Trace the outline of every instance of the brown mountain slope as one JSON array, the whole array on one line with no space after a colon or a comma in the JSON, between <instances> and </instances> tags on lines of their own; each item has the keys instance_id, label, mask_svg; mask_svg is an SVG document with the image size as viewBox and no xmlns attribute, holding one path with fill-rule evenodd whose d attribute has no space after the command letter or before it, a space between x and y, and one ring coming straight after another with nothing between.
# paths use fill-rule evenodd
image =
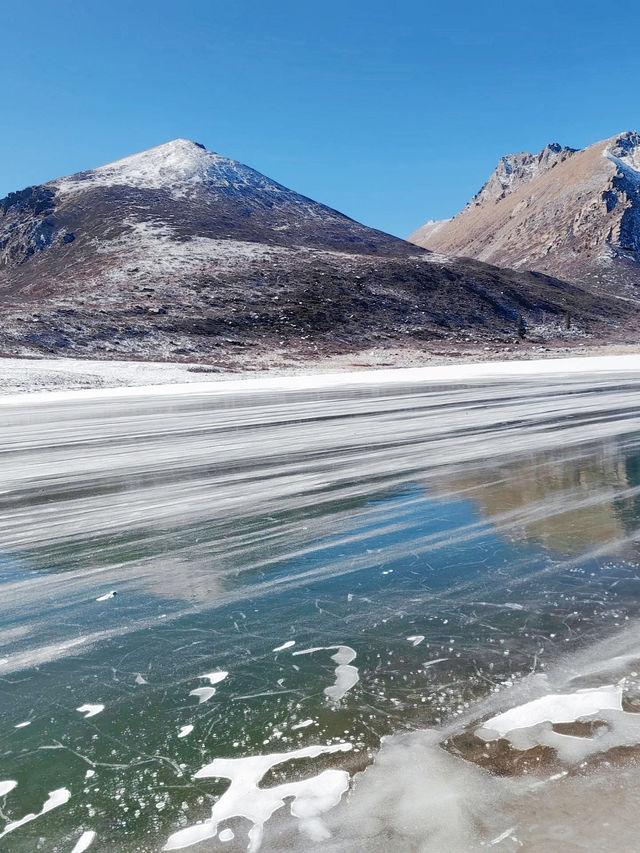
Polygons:
<instances>
[{"instance_id":1,"label":"brown mountain slope","mask_svg":"<svg viewBox=\"0 0 640 853\"><path fill-rule=\"evenodd\" d=\"M431 222L411 235L409 240L423 247L447 254L470 257L501 266L536 270L568 280L594 291L637 300L640 296L640 134L627 132L578 151L549 145L537 156L525 154L505 156L480 192L456 217L441 224Z\"/></svg>"}]
</instances>

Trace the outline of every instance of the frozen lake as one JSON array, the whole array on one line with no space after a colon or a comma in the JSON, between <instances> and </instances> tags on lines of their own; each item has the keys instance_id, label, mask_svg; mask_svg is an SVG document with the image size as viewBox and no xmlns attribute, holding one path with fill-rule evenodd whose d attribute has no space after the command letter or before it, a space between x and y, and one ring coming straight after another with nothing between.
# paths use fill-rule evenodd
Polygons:
<instances>
[{"instance_id":1,"label":"frozen lake","mask_svg":"<svg viewBox=\"0 0 640 853\"><path fill-rule=\"evenodd\" d=\"M638 549L640 506L640 376L637 371L602 371L358 384L357 380L304 389L304 382L175 390L132 389L0 398L2 478L0 485L0 693L0 846L8 851L83 851L234 850L431 851L499 850L611 849L613 830L601 827L613 806L602 792L614 764L618 788L639 784L625 760L640 739L634 728L640 693L640 571ZM500 713L550 695L573 696L587 697L526 708L510 729ZM603 819L575 820L575 803L588 796L607 806ZM599 724L573 722L587 711ZM474 734L489 719L486 741ZM606 729L610 741L591 746Z\"/></svg>"}]
</instances>

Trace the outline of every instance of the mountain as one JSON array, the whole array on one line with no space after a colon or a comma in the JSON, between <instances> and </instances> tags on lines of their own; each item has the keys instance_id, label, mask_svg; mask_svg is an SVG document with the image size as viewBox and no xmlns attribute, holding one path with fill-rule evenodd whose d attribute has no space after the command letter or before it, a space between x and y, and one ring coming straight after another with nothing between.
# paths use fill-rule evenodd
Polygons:
<instances>
[{"instance_id":1,"label":"mountain","mask_svg":"<svg viewBox=\"0 0 640 853\"><path fill-rule=\"evenodd\" d=\"M105 358L128 357L206 361L234 366L266 354L304 358L336 352L397 345L422 347L433 341L512 341L522 314L531 335L544 339L562 336L567 312L573 317L572 334L607 334L622 317L620 306L554 279L532 273L506 271L472 261L449 261L399 239L367 227L277 183L245 165L210 152L197 143L179 139L107 165L13 193L0 201L0 352L7 354L58 354Z\"/></svg>"},{"instance_id":2,"label":"mountain","mask_svg":"<svg viewBox=\"0 0 640 853\"><path fill-rule=\"evenodd\" d=\"M446 254L469 257L498 265L538 271L567 280L598 293L614 294L627 299L640 300L640 134L631 130L577 151L554 143L547 146L537 155L523 153L502 157L486 184L456 217L439 223L429 222L408 238L417 245Z\"/></svg>"}]
</instances>

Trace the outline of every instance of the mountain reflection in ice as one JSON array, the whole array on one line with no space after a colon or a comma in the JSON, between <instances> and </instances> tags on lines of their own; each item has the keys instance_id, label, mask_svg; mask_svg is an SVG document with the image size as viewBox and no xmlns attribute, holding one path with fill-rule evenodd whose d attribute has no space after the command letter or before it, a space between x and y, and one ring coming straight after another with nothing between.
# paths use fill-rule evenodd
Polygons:
<instances>
[{"instance_id":1,"label":"mountain reflection in ice","mask_svg":"<svg viewBox=\"0 0 640 853\"><path fill-rule=\"evenodd\" d=\"M383 849L391 836L397 850L445 849L494 840L510 826L494 826L514 784L510 767L524 760L507 745L480 747L475 732L486 719L546 693L603 688L627 677L623 713L633 715L633 660L577 686L558 663L635 624L640 601L637 537L640 491L640 419L637 383L625 376L604 377L507 380L456 387L377 388L274 395L165 395L83 403L72 399L5 406L0 580L3 598L0 662L4 782L3 832L27 814L38 815L52 791L69 790L69 800L5 834L10 850L68 848L91 835L91 850L154 851L210 819L231 777L196 774L202 768L236 760L294 754L299 758L270 765L259 788L306 792L298 804L321 836L319 815L333 839L301 842L284 817L291 805L277 808L264 827L264 850L324 843L327 849ZM217 824L211 849L246 849L250 825L235 810ZM335 807L339 781L365 769L348 800ZM321 789L299 782L333 778L329 813L323 811ZM432 797L430 808L412 802L407 792L418 788ZM549 777L565 771L545 753ZM398 814L414 828L398 836ZM515 845L510 833L493 846Z\"/></svg>"}]
</instances>

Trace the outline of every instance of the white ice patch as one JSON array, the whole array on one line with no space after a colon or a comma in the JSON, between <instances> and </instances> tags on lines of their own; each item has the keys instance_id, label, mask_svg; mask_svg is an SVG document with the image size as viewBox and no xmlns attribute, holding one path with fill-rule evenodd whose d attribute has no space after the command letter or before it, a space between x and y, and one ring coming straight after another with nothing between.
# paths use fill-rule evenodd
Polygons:
<instances>
[{"instance_id":1,"label":"white ice patch","mask_svg":"<svg viewBox=\"0 0 640 853\"><path fill-rule=\"evenodd\" d=\"M193 731L194 727L193 725L186 725L182 727L181 728L177 736L179 738L183 738L190 734Z\"/></svg>"},{"instance_id":2,"label":"white ice patch","mask_svg":"<svg viewBox=\"0 0 640 853\"><path fill-rule=\"evenodd\" d=\"M197 772L193 778L229 778L231 785L213 806L210 819L180 830L170 836L163 850L181 849L216 836L219 823L237 817L244 817L253 824L249 832L249 853L256 853L261 846L265 824L275 811L283 807L287 798L292 798L291 814L300 821L300 829L315 841L326 838L329 834L319 816L338 804L349 785L349 774L344 770L328 769L313 777L296 782L285 783L269 788L258 787L260 781L271 768L294 759L313 758L321 754L348 751L353 747L348 743L321 746L312 746L286 753L230 759L217 759Z\"/></svg>"},{"instance_id":3,"label":"white ice patch","mask_svg":"<svg viewBox=\"0 0 640 853\"><path fill-rule=\"evenodd\" d=\"M277 652L285 650L294 646L296 641L290 640L277 647L272 650L273 652Z\"/></svg>"},{"instance_id":4,"label":"white ice patch","mask_svg":"<svg viewBox=\"0 0 640 853\"><path fill-rule=\"evenodd\" d=\"M84 853L89 847L93 842L96 836L95 831L84 831L71 852L72 853Z\"/></svg>"},{"instance_id":5,"label":"white ice patch","mask_svg":"<svg viewBox=\"0 0 640 853\"><path fill-rule=\"evenodd\" d=\"M22 826L34 820L48 812L68 802L71 796L70 791L66 788L60 788L49 793L48 797L39 813L29 813L19 820L8 823L0 834L0 839Z\"/></svg>"},{"instance_id":6,"label":"white ice patch","mask_svg":"<svg viewBox=\"0 0 640 853\"><path fill-rule=\"evenodd\" d=\"M335 670L335 681L333 685L324 689L324 693L333 703L338 703L345 695L359 680L359 672L357 667L350 665L357 655L353 648L343 645L319 647L294 652L292 656L306 655L321 651L338 650L331 657L338 665Z\"/></svg>"},{"instance_id":7,"label":"white ice patch","mask_svg":"<svg viewBox=\"0 0 640 853\"><path fill-rule=\"evenodd\" d=\"M86 719L94 716L102 712L105 706L102 704L85 704L75 709L80 713L84 713Z\"/></svg>"},{"instance_id":8,"label":"white ice patch","mask_svg":"<svg viewBox=\"0 0 640 853\"><path fill-rule=\"evenodd\" d=\"M116 591L110 591L95 599L97 600L96 601L100 602L108 600L113 598L117 595Z\"/></svg>"},{"instance_id":9,"label":"white ice patch","mask_svg":"<svg viewBox=\"0 0 640 853\"><path fill-rule=\"evenodd\" d=\"M581 690L574 694L564 694L545 697L514 709L518 713L515 719L501 720L502 715L487 722L475 733L484 740L493 740L501 736L507 739L514 749L523 751L542 746L555 750L558 759L575 766L593 755L618 748L637 747L640 743L640 714L624 711L622 707L622 690L620 686ZM589 735L577 736L556 732L553 727L554 723L578 722L595 724Z\"/></svg>"},{"instance_id":10,"label":"white ice patch","mask_svg":"<svg viewBox=\"0 0 640 853\"><path fill-rule=\"evenodd\" d=\"M95 770L91 769L88 769L85 774L85 779L87 779L92 778L95 774Z\"/></svg>"},{"instance_id":11,"label":"white ice patch","mask_svg":"<svg viewBox=\"0 0 640 853\"><path fill-rule=\"evenodd\" d=\"M17 786L17 782L14 780L5 780L0 782L0 796L4 796L6 795Z\"/></svg>"},{"instance_id":12,"label":"white ice patch","mask_svg":"<svg viewBox=\"0 0 640 853\"><path fill-rule=\"evenodd\" d=\"M15 725L14 724L14 728L19 729L26 727L30 725L31 725L31 721L24 721Z\"/></svg>"},{"instance_id":13,"label":"white ice patch","mask_svg":"<svg viewBox=\"0 0 640 853\"><path fill-rule=\"evenodd\" d=\"M228 676L228 672L224 671L215 671L198 677L200 678L209 680L210 684L213 685L217 684L221 682Z\"/></svg>"},{"instance_id":14,"label":"white ice patch","mask_svg":"<svg viewBox=\"0 0 640 853\"><path fill-rule=\"evenodd\" d=\"M204 687L202 688L198 688L190 691L189 695L193 696L197 696L199 700L199 705L207 701L214 696L216 692L216 688L212 687Z\"/></svg>"},{"instance_id":15,"label":"white ice patch","mask_svg":"<svg viewBox=\"0 0 640 853\"><path fill-rule=\"evenodd\" d=\"M218 838L223 842L227 842L233 840L235 836L233 831L229 828L225 828L219 833Z\"/></svg>"},{"instance_id":16,"label":"white ice patch","mask_svg":"<svg viewBox=\"0 0 640 853\"><path fill-rule=\"evenodd\" d=\"M578 719L607 709L622 710L622 688L616 685L582 690L569 694L551 694L529 702L487 720L477 732L484 740L491 740L518 729L528 728L544 722L555 723L571 723Z\"/></svg>"},{"instance_id":17,"label":"white ice patch","mask_svg":"<svg viewBox=\"0 0 640 853\"><path fill-rule=\"evenodd\" d=\"M424 641L425 637L424 635L413 635L406 637L407 641L411 642L414 647L418 645Z\"/></svg>"},{"instance_id":18,"label":"white ice patch","mask_svg":"<svg viewBox=\"0 0 640 853\"><path fill-rule=\"evenodd\" d=\"M291 726L291 730L297 730L305 728L313 724L315 720L307 719Z\"/></svg>"}]
</instances>

